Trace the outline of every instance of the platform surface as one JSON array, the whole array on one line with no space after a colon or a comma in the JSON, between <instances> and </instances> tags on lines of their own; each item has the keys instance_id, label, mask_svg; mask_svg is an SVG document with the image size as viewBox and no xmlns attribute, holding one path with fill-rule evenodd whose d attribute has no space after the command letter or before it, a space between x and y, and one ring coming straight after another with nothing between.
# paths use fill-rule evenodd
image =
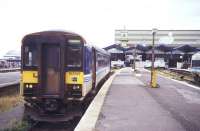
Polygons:
<instances>
[{"instance_id":1,"label":"platform surface","mask_svg":"<svg viewBox=\"0 0 200 131\"><path fill-rule=\"evenodd\" d=\"M169 111L163 108L152 96L148 91L147 87L143 81L129 69L125 68L117 75L113 81L106 97L95 127L95 131L183 131L185 130L178 120L176 120Z\"/></svg>"},{"instance_id":2,"label":"platform surface","mask_svg":"<svg viewBox=\"0 0 200 131\"><path fill-rule=\"evenodd\" d=\"M0 88L4 87L5 86L11 85L17 83L19 83L20 79L20 72L19 71L17 72L12 72L0 73Z\"/></svg>"}]
</instances>

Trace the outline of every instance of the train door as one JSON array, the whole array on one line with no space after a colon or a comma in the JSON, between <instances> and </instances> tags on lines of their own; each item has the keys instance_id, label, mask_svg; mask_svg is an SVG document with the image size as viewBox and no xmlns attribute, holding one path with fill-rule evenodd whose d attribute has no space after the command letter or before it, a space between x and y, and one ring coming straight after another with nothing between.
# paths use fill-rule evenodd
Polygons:
<instances>
[{"instance_id":1,"label":"train door","mask_svg":"<svg viewBox=\"0 0 200 131\"><path fill-rule=\"evenodd\" d=\"M95 88L96 86L96 52L94 48L92 48L92 88Z\"/></svg>"},{"instance_id":2,"label":"train door","mask_svg":"<svg viewBox=\"0 0 200 131\"><path fill-rule=\"evenodd\" d=\"M61 85L60 81L60 77L61 61L60 63L61 57L61 53L60 47L59 45L51 44L44 44L44 46L42 48L42 75L42 84L43 86L41 87L45 88L44 91L44 95L59 95L60 91L60 85Z\"/></svg>"}]
</instances>

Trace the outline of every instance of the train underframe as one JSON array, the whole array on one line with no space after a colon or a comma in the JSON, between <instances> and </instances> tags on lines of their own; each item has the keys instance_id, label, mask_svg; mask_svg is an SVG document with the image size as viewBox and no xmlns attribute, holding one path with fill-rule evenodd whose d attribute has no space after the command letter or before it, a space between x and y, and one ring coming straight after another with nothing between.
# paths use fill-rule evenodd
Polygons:
<instances>
[{"instance_id":1,"label":"train underframe","mask_svg":"<svg viewBox=\"0 0 200 131\"><path fill-rule=\"evenodd\" d=\"M74 99L70 98L60 99L51 97L47 98L43 98L33 97L34 98L25 97L24 112L24 119L33 122L31 121L50 122L66 122L70 120L72 120L77 117L81 117L83 115L91 101L92 101L96 94L100 89L103 83L108 79L111 74L112 73L108 73L105 77L105 78L101 80L98 84L95 89L91 90L86 96L81 98L82 99Z\"/></svg>"},{"instance_id":2,"label":"train underframe","mask_svg":"<svg viewBox=\"0 0 200 131\"><path fill-rule=\"evenodd\" d=\"M76 117L80 117L83 115L86 104L87 103L86 100L82 101L77 101L71 100L66 102L61 99L50 98L46 98L44 99L26 99L26 103L24 105L24 119L30 120L32 121L55 122L68 121Z\"/></svg>"}]
</instances>

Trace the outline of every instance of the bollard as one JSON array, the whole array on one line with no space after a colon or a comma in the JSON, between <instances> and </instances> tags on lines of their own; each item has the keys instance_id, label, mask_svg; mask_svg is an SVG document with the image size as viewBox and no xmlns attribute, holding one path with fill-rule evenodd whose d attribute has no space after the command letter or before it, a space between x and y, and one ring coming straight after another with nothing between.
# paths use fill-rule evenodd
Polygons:
<instances>
[{"instance_id":1,"label":"bollard","mask_svg":"<svg viewBox=\"0 0 200 131\"><path fill-rule=\"evenodd\" d=\"M153 88L157 88L157 74L156 70L153 70L152 74L153 72L152 76L151 87Z\"/></svg>"}]
</instances>

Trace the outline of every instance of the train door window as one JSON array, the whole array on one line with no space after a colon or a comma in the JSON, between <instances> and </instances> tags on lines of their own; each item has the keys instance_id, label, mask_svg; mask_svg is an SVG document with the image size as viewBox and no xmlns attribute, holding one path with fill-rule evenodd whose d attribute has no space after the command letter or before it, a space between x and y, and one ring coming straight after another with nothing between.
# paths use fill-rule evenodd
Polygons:
<instances>
[{"instance_id":1,"label":"train door window","mask_svg":"<svg viewBox=\"0 0 200 131\"><path fill-rule=\"evenodd\" d=\"M24 65L27 66L38 66L38 57L37 46L36 45L32 45L30 46L25 46L24 49Z\"/></svg>"},{"instance_id":2,"label":"train door window","mask_svg":"<svg viewBox=\"0 0 200 131\"><path fill-rule=\"evenodd\" d=\"M82 47L81 40L68 40L68 42L67 46L65 50L67 50L64 52L66 52L65 54L67 59L66 60L66 66L70 68L78 68L82 67Z\"/></svg>"}]
</instances>

